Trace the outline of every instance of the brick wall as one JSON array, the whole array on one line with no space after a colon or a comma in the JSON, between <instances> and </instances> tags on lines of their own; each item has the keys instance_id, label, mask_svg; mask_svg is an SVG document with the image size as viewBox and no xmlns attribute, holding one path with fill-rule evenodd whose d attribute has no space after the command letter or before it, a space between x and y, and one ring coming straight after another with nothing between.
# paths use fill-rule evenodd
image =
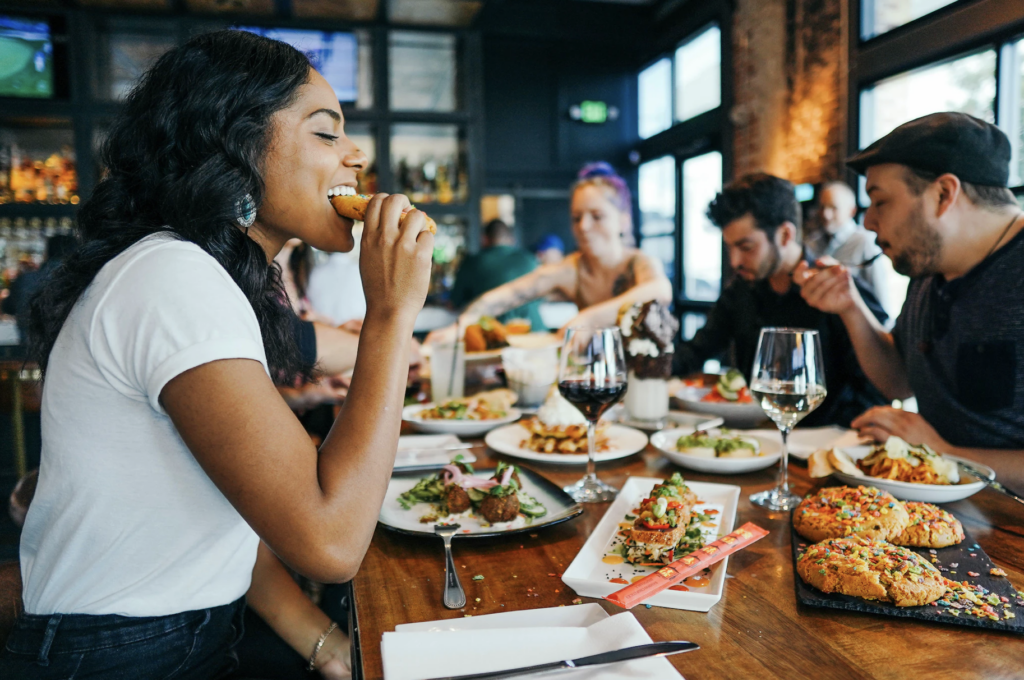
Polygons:
<instances>
[{"instance_id":1,"label":"brick wall","mask_svg":"<svg viewBox=\"0 0 1024 680\"><path fill-rule=\"evenodd\" d=\"M734 174L764 170L799 183L814 183L840 176L846 144L847 32L848 0L737 0L733 28L734 52L734 105L730 113L734 128Z\"/></svg>"}]
</instances>

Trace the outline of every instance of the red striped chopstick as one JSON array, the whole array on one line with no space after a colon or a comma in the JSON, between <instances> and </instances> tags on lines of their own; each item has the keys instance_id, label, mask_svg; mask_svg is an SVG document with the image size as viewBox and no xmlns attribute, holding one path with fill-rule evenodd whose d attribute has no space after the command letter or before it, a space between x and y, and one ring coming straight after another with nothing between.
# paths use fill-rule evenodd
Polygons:
<instances>
[{"instance_id":1,"label":"red striped chopstick","mask_svg":"<svg viewBox=\"0 0 1024 680\"><path fill-rule=\"evenodd\" d=\"M734 552L744 548L767 535L768 531L751 523L747 523L738 529L707 546L677 560L636 582L626 586L604 598L617 605L629 609L715 563Z\"/></svg>"}]
</instances>

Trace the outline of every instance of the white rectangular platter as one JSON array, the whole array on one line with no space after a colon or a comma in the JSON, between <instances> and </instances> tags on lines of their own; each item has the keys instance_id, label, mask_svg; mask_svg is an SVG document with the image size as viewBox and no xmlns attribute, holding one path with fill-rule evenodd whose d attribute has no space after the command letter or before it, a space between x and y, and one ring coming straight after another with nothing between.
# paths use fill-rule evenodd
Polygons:
<instances>
[{"instance_id":1,"label":"white rectangular platter","mask_svg":"<svg viewBox=\"0 0 1024 680\"><path fill-rule=\"evenodd\" d=\"M658 567L636 566L624 563L611 564L604 561L610 550L621 541L620 524L626 522L625 516L633 512L661 479L633 477L629 479L585 544L563 575L562 580L578 594L591 597L605 597L625 586L621 583L613 583L610 579L623 579L629 581L655 571ZM740 486L687 481L687 486L697 494L700 504L693 509L706 514L709 509L718 511L702 528L707 544L734 530ZM723 593L728 557L713 566L708 585L695 585L688 580L682 584L687 590L665 590L644 603L669 608L706 612L720 600Z\"/></svg>"}]
</instances>

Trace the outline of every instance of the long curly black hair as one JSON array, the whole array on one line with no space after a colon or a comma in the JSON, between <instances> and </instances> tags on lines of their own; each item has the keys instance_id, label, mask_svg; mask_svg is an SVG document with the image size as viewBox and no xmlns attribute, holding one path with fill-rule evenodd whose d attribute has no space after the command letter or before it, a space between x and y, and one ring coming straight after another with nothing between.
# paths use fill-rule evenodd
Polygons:
<instances>
[{"instance_id":1,"label":"long curly black hair","mask_svg":"<svg viewBox=\"0 0 1024 680\"><path fill-rule=\"evenodd\" d=\"M79 298L105 264L147 235L168 230L204 249L224 267L252 305L258 320L271 373L279 383L312 376L312 367L301 360L278 267L268 263L266 253L236 225L236 202L247 193L259 208L265 190L261 166L272 135L272 115L290 105L310 74L310 62L301 52L286 44L235 29L199 35L163 55L127 98L101 151L106 174L80 209L77 218L78 247L56 270L32 303L29 330L32 357L45 369L61 328Z\"/></svg>"}]
</instances>

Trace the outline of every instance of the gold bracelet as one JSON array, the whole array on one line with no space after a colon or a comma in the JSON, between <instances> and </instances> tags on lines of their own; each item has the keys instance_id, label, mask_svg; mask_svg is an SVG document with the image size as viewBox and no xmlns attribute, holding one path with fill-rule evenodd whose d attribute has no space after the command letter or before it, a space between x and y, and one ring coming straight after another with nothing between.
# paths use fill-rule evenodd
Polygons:
<instances>
[{"instance_id":1,"label":"gold bracelet","mask_svg":"<svg viewBox=\"0 0 1024 680\"><path fill-rule=\"evenodd\" d=\"M320 636L309 658L307 670L312 671L316 670L315 663L317 657L329 635L338 627L337 623L332 621L330 625Z\"/></svg>"}]
</instances>

